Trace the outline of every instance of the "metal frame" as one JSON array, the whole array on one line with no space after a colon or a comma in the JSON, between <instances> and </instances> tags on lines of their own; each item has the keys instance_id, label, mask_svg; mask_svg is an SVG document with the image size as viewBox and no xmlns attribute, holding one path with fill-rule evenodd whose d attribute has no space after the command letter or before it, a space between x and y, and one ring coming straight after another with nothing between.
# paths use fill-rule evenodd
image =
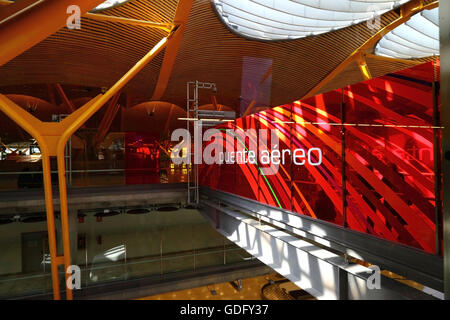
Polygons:
<instances>
[{"instance_id":1,"label":"metal frame","mask_svg":"<svg viewBox=\"0 0 450 320\"><path fill-rule=\"evenodd\" d=\"M199 204L200 195L199 194L199 175L198 162L202 160L201 150L199 155L195 153L200 151L194 147L202 145L202 141L201 137L202 133L202 121L198 119L199 103L199 89L216 90L216 84L212 83L195 81L196 82L187 82L187 100L186 114L188 119L194 119L194 135L190 135L193 137L193 142L191 138L190 154L188 155L190 160L188 167L187 181L188 195L187 204ZM190 167L193 171L194 175L194 183L192 186L189 169ZM190 131L190 121L187 120L187 130ZM192 201L191 191L193 191L193 196L194 200Z\"/></svg>"},{"instance_id":2,"label":"metal frame","mask_svg":"<svg viewBox=\"0 0 450 320\"><path fill-rule=\"evenodd\" d=\"M202 204L201 212L219 232L264 263L303 289L319 299L354 300L368 299L372 300L385 299L436 299L440 294L432 291L422 291L408 286L380 273L380 289L369 289L367 285L374 271L362 265L349 262L344 255L336 253L292 235L284 231L243 215L240 211L222 207L220 204L205 200Z\"/></svg>"},{"instance_id":3,"label":"metal frame","mask_svg":"<svg viewBox=\"0 0 450 320\"><path fill-rule=\"evenodd\" d=\"M379 266L439 291L443 291L442 270L442 258L436 255L432 255L411 247L405 246L373 236L347 229L340 226L286 210L266 205L258 202L225 192L213 190L203 186L200 193L211 200L215 200L230 207L235 208L248 215L266 222L332 249ZM201 198L200 207L204 204L205 200Z\"/></svg>"},{"instance_id":4,"label":"metal frame","mask_svg":"<svg viewBox=\"0 0 450 320\"><path fill-rule=\"evenodd\" d=\"M172 40L167 47L164 54L164 58L161 66L159 75L151 100L161 100L166 90L172 71L178 52L179 48L181 44L186 26L193 4L194 0L179 0L174 19L175 28L172 31L178 30L177 31Z\"/></svg>"}]
</instances>

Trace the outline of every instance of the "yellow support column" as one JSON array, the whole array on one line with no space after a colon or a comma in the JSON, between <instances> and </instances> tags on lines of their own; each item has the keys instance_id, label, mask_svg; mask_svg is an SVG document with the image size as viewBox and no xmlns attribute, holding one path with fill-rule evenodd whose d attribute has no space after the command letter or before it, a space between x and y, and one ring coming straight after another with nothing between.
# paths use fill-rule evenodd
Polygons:
<instances>
[{"instance_id":1,"label":"yellow support column","mask_svg":"<svg viewBox=\"0 0 450 320\"><path fill-rule=\"evenodd\" d=\"M61 122L57 123L41 121L16 104L5 96L0 93L0 110L36 139L41 149L43 165L44 187L50 252L53 294L55 300L60 300L60 295L57 266L64 264L66 283L70 275L66 272L71 263L69 235L69 226L67 192L65 172L64 154L65 146L69 138L94 114L110 99L120 90L157 55L164 49L168 42L169 37L163 39L125 74L122 78L103 95L99 95L72 113ZM63 255L58 257L56 241L54 211L52 191L50 157L57 157L58 168L61 221L63 246ZM70 301L73 297L72 290L66 286L66 298Z\"/></svg>"},{"instance_id":2,"label":"yellow support column","mask_svg":"<svg viewBox=\"0 0 450 320\"><path fill-rule=\"evenodd\" d=\"M69 225L68 210L67 193L66 182L65 159L65 151L63 147L62 152L58 148L57 160L58 174L59 186L60 204L61 222L62 234L64 257L65 272L66 290L66 296L68 300L73 300L73 295L72 291L67 285L67 281L70 276L67 272L67 268L71 265L70 240L69 235Z\"/></svg>"},{"instance_id":3,"label":"yellow support column","mask_svg":"<svg viewBox=\"0 0 450 320\"><path fill-rule=\"evenodd\" d=\"M365 56L365 54L360 53L359 56L356 57L356 63L357 63L362 75L363 75L364 80L368 80L372 79L372 78Z\"/></svg>"},{"instance_id":4,"label":"yellow support column","mask_svg":"<svg viewBox=\"0 0 450 320\"><path fill-rule=\"evenodd\" d=\"M60 297L60 294L58 276L58 266L55 262L57 255L57 251L55 227L53 201L51 175L50 157L48 156L48 152L42 151L42 155L43 173L44 189L46 208L47 223L49 244L49 248L51 264L51 268L52 284L54 299L59 301Z\"/></svg>"}]
</instances>

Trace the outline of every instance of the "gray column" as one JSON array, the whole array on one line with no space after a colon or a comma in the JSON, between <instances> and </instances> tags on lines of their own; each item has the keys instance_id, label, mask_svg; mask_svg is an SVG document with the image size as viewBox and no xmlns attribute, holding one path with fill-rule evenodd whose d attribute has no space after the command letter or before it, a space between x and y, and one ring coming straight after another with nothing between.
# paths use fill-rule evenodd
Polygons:
<instances>
[{"instance_id":1,"label":"gray column","mask_svg":"<svg viewBox=\"0 0 450 320\"><path fill-rule=\"evenodd\" d=\"M442 137L443 153L444 157L443 164L443 213L444 251L444 282L445 298L450 300L450 111L449 107L450 99L450 14L450 1L440 1L439 5L440 15L440 36L441 46L440 50L441 56L441 89L442 111L442 124L444 128Z\"/></svg>"}]
</instances>

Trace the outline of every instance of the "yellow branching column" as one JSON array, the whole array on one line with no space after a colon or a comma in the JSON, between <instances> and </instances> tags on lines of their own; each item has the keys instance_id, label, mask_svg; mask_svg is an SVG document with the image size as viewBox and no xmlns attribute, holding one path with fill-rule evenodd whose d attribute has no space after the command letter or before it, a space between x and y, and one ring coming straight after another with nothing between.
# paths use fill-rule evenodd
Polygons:
<instances>
[{"instance_id":1,"label":"yellow branching column","mask_svg":"<svg viewBox=\"0 0 450 320\"><path fill-rule=\"evenodd\" d=\"M121 89L158 54L165 48L172 34L164 38L103 95L99 95L72 113L61 122L42 122L0 93L0 109L36 140L40 147L42 156L45 198L51 262L52 283L54 299L60 299L60 291L58 277L58 265L65 265L65 272L71 264L69 232L68 206L64 154L65 146L69 138L96 112ZM56 239L53 198L52 191L50 157L57 157L62 238L63 242L63 255L58 255ZM74 297L71 288L66 288L66 298L70 300ZM66 283L71 274L65 273Z\"/></svg>"},{"instance_id":2,"label":"yellow branching column","mask_svg":"<svg viewBox=\"0 0 450 320\"><path fill-rule=\"evenodd\" d=\"M64 151L65 145L68 139L72 134L71 128L73 123L73 117L60 123L42 122L13 102L6 97L0 94L0 109L37 140L40 147L42 156L43 174L45 197L49 246L51 262L52 285L53 289L54 299L60 299L60 295L58 275L58 266L64 264L66 270L71 264L69 235L67 197L65 176L64 159ZM57 157L58 165L60 205L62 227L63 247L63 255L58 255L55 228L55 224L50 161L51 157ZM94 107L93 102L99 102L100 95L92 100L86 105L78 110L85 111ZM71 289L66 287L66 298L70 300L73 298ZM70 275L66 273L66 281Z\"/></svg>"}]
</instances>

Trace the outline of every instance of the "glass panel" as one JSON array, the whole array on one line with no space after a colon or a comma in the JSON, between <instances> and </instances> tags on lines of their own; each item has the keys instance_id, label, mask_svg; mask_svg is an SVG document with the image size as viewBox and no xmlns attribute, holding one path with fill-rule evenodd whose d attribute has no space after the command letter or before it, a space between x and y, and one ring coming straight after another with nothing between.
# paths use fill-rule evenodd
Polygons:
<instances>
[{"instance_id":1,"label":"glass panel","mask_svg":"<svg viewBox=\"0 0 450 320\"><path fill-rule=\"evenodd\" d=\"M293 133L292 152L296 156L293 168L293 206L295 211L316 218L341 225L343 224L342 203L342 190L341 133L341 119L340 115L342 96L341 90L337 90L295 103L292 108L295 125Z\"/></svg>"},{"instance_id":2,"label":"glass panel","mask_svg":"<svg viewBox=\"0 0 450 320\"><path fill-rule=\"evenodd\" d=\"M291 185L290 181L291 171L291 155L290 151L291 147L290 139L291 129L290 106L284 106L261 112L255 116L258 120L259 128L258 137L259 135L259 149L260 201L274 206L286 209L291 209Z\"/></svg>"},{"instance_id":3,"label":"glass panel","mask_svg":"<svg viewBox=\"0 0 450 320\"><path fill-rule=\"evenodd\" d=\"M77 224L78 234L86 234L86 252L81 252L77 255L78 261L87 267L87 284L92 285L100 283L126 279L126 263L128 246L125 236L127 232L126 226L128 225L127 216L119 209L99 209L86 213L85 222Z\"/></svg>"},{"instance_id":4,"label":"glass panel","mask_svg":"<svg viewBox=\"0 0 450 320\"><path fill-rule=\"evenodd\" d=\"M24 215L8 216L2 215L0 219L0 244L3 249L0 258L0 298L9 298L37 294L50 293L51 287L50 260L48 246L47 224L44 213L37 215Z\"/></svg>"},{"instance_id":5,"label":"glass panel","mask_svg":"<svg viewBox=\"0 0 450 320\"><path fill-rule=\"evenodd\" d=\"M233 248L226 251L226 255L225 259L227 264L240 263L238 262L249 261L256 259L248 253L248 252L241 248Z\"/></svg>"},{"instance_id":6,"label":"glass panel","mask_svg":"<svg viewBox=\"0 0 450 320\"><path fill-rule=\"evenodd\" d=\"M357 124L346 127L346 157L348 198L347 221L350 228L435 253L435 200L433 132L433 98L432 87L433 67L431 62L393 75L389 75L352 86L345 91L347 112L346 116L348 124Z\"/></svg>"},{"instance_id":7,"label":"glass panel","mask_svg":"<svg viewBox=\"0 0 450 320\"><path fill-rule=\"evenodd\" d=\"M242 132L238 140L245 140L243 131L250 128L258 131L258 165L238 165L236 173L227 165L204 166L205 179L221 190L234 193L269 205L286 209L340 225L359 231L435 253L437 240L436 229L436 200L435 171L435 149L440 149L441 129L436 121L439 117L439 97L437 97L437 110L433 112L433 78L439 75L439 62L434 69L432 62L418 66L320 95L237 119L235 124ZM270 132L275 132L280 151L290 148L291 154L277 170L274 165L272 157L267 165L261 161L261 153L271 151ZM342 172L345 167L346 199L344 208L342 181ZM341 150L345 142L345 155ZM340 116L344 107L345 117ZM260 130L268 130L266 136ZM344 155L346 160L344 165L342 159Z\"/></svg>"},{"instance_id":8,"label":"glass panel","mask_svg":"<svg viewBox=\"0 0 450 320\"><path fill-rule=\"evenodd\" d=\"M253 115L236 120L236 128L235 130L237 135L236 142L236 153L243 154L242 159L239 159L237 163L236 178L236 188L235 193L244 197L249 198L254 200L258 200L259 186L258 182L259 176L258 164L250 163L253 153L257 153L256 149L258 136L257 135L257 118Z\"/></svg>"},{"instance_id":9,"label":"glass panel","mask_svg":"<svg viewBox=\"0 0 450 320\"><path fill-rule=\"evenodd\" d=\"M237 165L230 155L232 154L231 150L235 150L237 142L235 138L230 134L226 134L226 129L234 130L234 127L232 123L228 123L217 127L217 129L222 133L223 146L221 150L223 150L222 157L223 164L218 165L216 164L212 166L214 168L212 172L215 180L210 180L213 187L219 190L227 192L234 193L236 186L236 179ZM213 144L216 142L212 142ZM229 151L227 154L227 150Z\"/></svg>"},{"instance_id":10,"label":"glass panel","mask_svg":"<svg viewBox=\"0 0 450 320\"><path fill-rule=\"evenodd\" d=\"M67 182L69 187L106 186L132 184L152 184L185 182L189 168L184 165L174 165L170 159L170 153L175 143L170 141L171 131L185 124L177 119L185 116L185 111L174 105L166 103L145 103L124 110L118 105L113 119L109 122L109 126L104 122L111 110L111 105L101 109L80 128L69 140L66 150L66 162ZM40 178L42 169L41 155L39 146L30 136L0 111L0 121L2 125L0 129L0 190L35 189L43 187L43 182ZM66 116L58 108L40 99L17 95L7 95L11 99L24 108L36 108L35 116L43 121L61 121ZM73 101L75 108L80 107L90 99L80 98ZM56 162L52 159L53 183L57 184Z\"/></svg>"}]
</instances>

